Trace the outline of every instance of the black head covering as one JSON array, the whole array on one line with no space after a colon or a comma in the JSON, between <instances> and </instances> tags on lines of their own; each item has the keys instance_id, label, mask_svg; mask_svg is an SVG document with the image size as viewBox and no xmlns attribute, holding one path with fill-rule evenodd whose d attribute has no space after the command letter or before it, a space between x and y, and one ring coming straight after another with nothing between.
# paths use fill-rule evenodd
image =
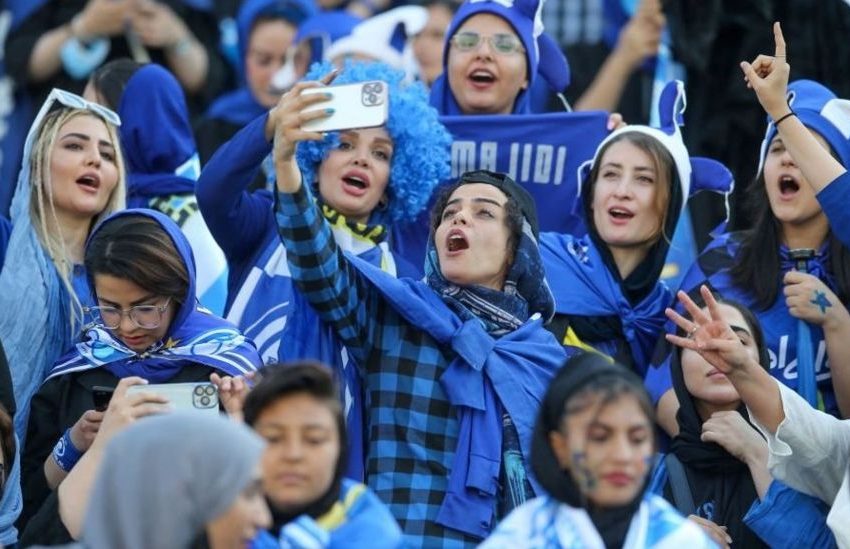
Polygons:
<instances>
[{"instance_id":1,"label":"black head covering","mask_svg":"<svg viewBox=\"0 0 850 549\"><path fill-rule=\"evenodd\" d=\"M747 465L733 456L717 443L701 441L703 421L698 412L694 398L688 391L685 384L681 361L682 349L671 349L670 367L674 390L680 404L677 414L679 433L671 442L670 450L683 464L698 515L701 507L708 502L712 502L713 517L707 517L722 526L726 526L737 547L767 547L744 523L743 519L757 495L750 471ZM769 364L769 358L760 326L754 317L748 320L755 342L758 347L760 364ZM750 421L743 402L737 410L749 424ZM668 485L665 489L665 498L670 499L672 493ZM720 301L737 308L741 307L728 301ZM679 335L685 334L679 329Z\"/></svg>"},{"instance_id":2,"label":"black head covering","mask_svg":"<svg viewBox=\"0 0 850 549\"><path fill-rule=\"evenodd\" d=\"M539 227L536 208L534 200L528 191L518 184L507 174L485 170L476 170L463 173L458 181L459 185L479 183L489 184L498 188L508 196L517 202L526 220L530 225L534 238L538 240L539 234Z\"/></svg>"},{"instance_id":3,"label":"black head covering","mask_svg":"<svg viewBox=\"0 0 850 549\"><path fill-rule=\"evenodd\" d=\"M643 498L643 489L639 491L633 501L621 507L601 509L592 507L568 470L562 468L549 442L549 433L558 430L565 411L566 403L591 382L601 377L621 379L634 386L636 391L645 391L641 378L620 364L612 362L598 352L578 353L569 359L553 379L543 399L532 439L531 454L531 465L533 473L542 487L554 498L573 507L582 508L586 510L607 547L622 547L631 521Z\"/></svg>"}]
</instances>

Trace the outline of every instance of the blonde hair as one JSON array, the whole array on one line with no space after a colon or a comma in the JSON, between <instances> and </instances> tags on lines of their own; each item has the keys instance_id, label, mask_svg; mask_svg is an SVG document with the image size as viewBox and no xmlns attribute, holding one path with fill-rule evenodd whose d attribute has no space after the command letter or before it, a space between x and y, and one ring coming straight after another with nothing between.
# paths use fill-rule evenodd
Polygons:
<instances>
[{"instance_id":1,"label":"blonde hair","mask_svg":"<svg viewBox=\"0 0 850 549\"><path fill-rule=\"evenodd\" d=\"M103 211L93 218L89 230L102 220L115 212L125 208L125 168L117 128L92 110L63 107L47 114L42 122L32 148L30 160L30 180L31 194L29 207L32 226L40 243L51 259L69 295L69 307L72 332L77 322L83 318L81 301L74 290L71 280L73 261L65 244L63 228L59 221L53 200L53 191L50 165L54 146L60 130L68 122L75 117L84 115L93 116L104 123L115 151L115 162L118 174L118 180Z\"/></svg>"}]
</instances>

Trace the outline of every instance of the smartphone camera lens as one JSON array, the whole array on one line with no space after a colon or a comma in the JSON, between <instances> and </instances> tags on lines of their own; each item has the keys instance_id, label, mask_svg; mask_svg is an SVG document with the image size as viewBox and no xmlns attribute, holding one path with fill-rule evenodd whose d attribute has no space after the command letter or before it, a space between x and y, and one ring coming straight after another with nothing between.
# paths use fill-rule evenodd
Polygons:
<instances>
[{"instance_id":1,"label":"smartphone camera lens","mask_svg":"<svg viewBox=\"0 0 850 549\"><path fill-rule=\"evenodd\" d=\"M205 387L204 392L206 395L211 396L215 393L215 389L213 386L209 385Z\"/></svg>"},{"instance_id":2,"label":"smartphone camera lens","mask_svg":"<svg viewBox=\"0 0 850 549\"><path fill-rule=\"evenodd\" d=\"M200 402L202 406L207 407L209 406L211 401L209 397L205 395L200 398Z\"/></svg>"},{"instance_id":3,"label":"smartphone camera lens","mask_svg":"<svg viewBox=\"0 0 850 549\"><path fill-rule=\"evenodd\" d=\"M200 386L196 386L194 390L194 394L199 396L204 394L205 390L204 386L202 386L198 385Z\"/></svg>"}]
</instances>

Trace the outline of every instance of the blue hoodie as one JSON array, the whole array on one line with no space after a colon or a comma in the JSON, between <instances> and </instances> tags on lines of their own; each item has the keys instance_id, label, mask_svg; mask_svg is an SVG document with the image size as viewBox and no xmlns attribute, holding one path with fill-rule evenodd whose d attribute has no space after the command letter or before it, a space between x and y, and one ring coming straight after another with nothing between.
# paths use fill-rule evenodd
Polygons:
<instances>
[{"instance_id":1,"label":"blue hoodie","mask_svg":"<svg viewBox=\"0 0 850 549\"><path fill-rule=\"evenodd\" d=\"M128 207L149 207L163 212L179 225L188 238L199 264L197 285L200 302L216 314L223 314L227 292L227 261L210 233L199 210L194 194L195 182L200 173L200 164L183 92L178 82L170 72L157 64L149 64L139 69L128 81L119 106L122 125L119 132L126 160L128 188Z\"/></svg>"}]
</instances>

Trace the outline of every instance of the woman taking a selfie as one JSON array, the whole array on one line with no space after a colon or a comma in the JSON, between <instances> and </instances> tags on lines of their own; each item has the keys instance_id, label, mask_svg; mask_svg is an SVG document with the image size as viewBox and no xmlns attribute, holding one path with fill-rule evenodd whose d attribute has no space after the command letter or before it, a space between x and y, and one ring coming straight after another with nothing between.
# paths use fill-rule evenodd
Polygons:
<instances>
[{"instance_id":1,"label":"woman taking a selfie","mask_svg":"<svg viewBox=\"0 0 850 549\"><path fill-rule=\"evenodd\" d=\"M312 197L310 181L296 163L296 149L323 138L322 134L301 129L305 121L329 117L321 107L329 98L301 92L321 83L301 82L285 95L273 115L279 231L287 252L288 269L298 287L323 320L331 326L354 360L368 396L365 411L370 428L365 480L395 515L410 545L470 545L484 539L498 519L537 490L526 469L531 414L555 370L561 365L566 352L542 326L553 312L553 301L544 277L537 243L538 231L536 209L529 193L505 174L486 171L467 172L440 194L432 211L425 281L392 277L367 262L344 253Z\"/></svg>"},{"instance_id":2,"label":"woman taking a selfie","mask_svg":"<svg viewBox=\"0 0 850 549\"><path fill-rule=\"evenodd\" d=\"M261 190L250 194L246 189L266 156L271 158L274 114L279 106L254 121L218 150L202 172L197 189L198 203L214 237L228 258L229 274L228 319L235 323L256 345L265 362L309 358L331 365L343 381L340 389L354 399L348 410L349 439L352 446L349 476L361 480L363 444L359 380L331 328L322 323L292 281L287 264L287 253L278 237L271 192ZM389 110L385 127L327 132L323 140L300 147L297 160L341 248L394 275L410 276L416 271L392 253L388 236L391 224L412 219L424 209L434 187L449 175L449 136L429 106L420 85L403 85L403 74L380 63L348 63L334 79L334 85L380 80L388 86ZM329 70L330 66L321 66L313 74Z\"/></svg>"},{"instance_id":3,"label":"woman taking a selfie","mask_svg":"<svg viewBox=\"0 0 850 549\"><path fill-rule=\"evenodd\" d=\"M485 548L517 547L660 548L707 548L715 546L695 524L681 516L661 497L644 494L656 449L653 408L638 376L597 353L581 353L568 361L551 382L541 405L533 437L531 467L546 493L518 508L499 524L491 537L481 545Z\"/></svg>"},{"instance_id":4,"label":"woman taking a selfie","mask_svg":"<svg viewBox=\"0 0 850 549\"><path fill-rule=\"evenodd\" d=\"M27 518L37 511L43 500L63 479L91 444L103 418L103 412L94 410L93 391L94 386L114 387L124 377L139 376L152 383L206 382L211 372L238 375L256 370L260 361L255 349L232 325L198 307L195 292L195 268L188 242L176 224L164 215L150 210L126 210L101 223L93 232L86 247L86 268L97 306L89 309L95 320L86 333L83 341L56 363L48 378L34 398L22 468L23 486Z\"/></svg>"}]
</instances>

